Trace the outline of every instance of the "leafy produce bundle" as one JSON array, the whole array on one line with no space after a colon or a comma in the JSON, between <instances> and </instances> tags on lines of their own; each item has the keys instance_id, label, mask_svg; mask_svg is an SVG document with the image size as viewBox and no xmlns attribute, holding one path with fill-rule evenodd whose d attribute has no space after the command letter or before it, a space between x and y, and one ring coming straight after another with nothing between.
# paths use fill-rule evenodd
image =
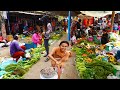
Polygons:
<instances>
[{"instance_id":1,"label":"leafy produce bundle","mask_svg":"<svg viewBox=\"0 0 120 90\"><path fill-rule=\"evenodd\" d=\"M53 40L58 40L64 35L60 34L54 34L56 35L52 35L51 38Z\"/></svg>"},{"instance_id":2,"label":"leafy produce bundle","mask_svg":"<svg viewBox=\"0 0 120 90\"><path fill-rule=\"evenodd\" d=\"M58 40L63 36L64 32L60 30L58 31L54 32L56 33L51 34L51 39L54 40Z\"/></svg>"},{"instance_id":3,"label":"leafy produce bundle","mask_svg":"<svg viewBox=\"0 0 120 90\"><path fill-rule=\"evenodd\" d=\"M12 72L8 72L7 74L3 75L2 79L22 79L22 77L18 75L13 75Z\"/></svg>"},{"instance_id":4,"label":"leafy produce bundle","mask_svg":"<svg viewBox=\"0 0 120 90\"><path fill-rule=\"evenodd\" d=\"M92 68L93 69L94 75L93 74L94 79L106 79L109 74L113 73L114 68L110 63L102 61L98 61L84 65L88 68Z\"/></svg>"}]
</instances>

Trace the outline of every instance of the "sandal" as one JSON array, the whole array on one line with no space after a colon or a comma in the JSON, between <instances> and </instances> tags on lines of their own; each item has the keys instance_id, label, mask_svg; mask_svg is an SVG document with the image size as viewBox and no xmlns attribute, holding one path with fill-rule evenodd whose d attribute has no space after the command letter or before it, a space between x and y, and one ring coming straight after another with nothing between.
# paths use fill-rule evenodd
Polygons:
<instances>
[{"instance_id":1,"label":"sandal","mask_svg":"<svg viewBox=\"0 0 120 90\"><path fill-rule=\"evenodd\" d=\"M49 61L49 58L46 58L45 62Z\"/></svg>"}]
</instances>

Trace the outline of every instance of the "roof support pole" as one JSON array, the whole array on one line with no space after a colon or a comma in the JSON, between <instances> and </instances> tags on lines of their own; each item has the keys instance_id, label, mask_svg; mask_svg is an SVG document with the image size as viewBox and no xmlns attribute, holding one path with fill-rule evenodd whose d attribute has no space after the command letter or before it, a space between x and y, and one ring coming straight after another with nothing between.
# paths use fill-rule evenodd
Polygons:
<instances>
[{"instance_id":1,"label":"roof support pole","mask_svg":"<svg viewBox=\"0 0 120 90\"><path fill-rule=\"evenodd\" d=\"M68 41L70 41L70 33L71 21L71 12L69 10L68 17Z\"/></svg>"},{"instance_id":2,"label":"roof support pole","mask_svg":"<svg viewBox=\"0 0 120 90\"><path fill-rule=\"evenodd\" d=\"M115 11L112 11L112 14L111 25L110 31L112 32L113 28L114 20L115 15Z\"/></svg>"},{"instance_id":3,"label":"roof support pole","mask_svg":"<svg viewBox=\"0 0 120 90\"><path fill-rule=\"evenodd\" d=\"M7 13L8 25L9 34L11 34L10 25L9 17L10 19L9 15L9 11L7 11Z\"/></svg>"}]
</instances>

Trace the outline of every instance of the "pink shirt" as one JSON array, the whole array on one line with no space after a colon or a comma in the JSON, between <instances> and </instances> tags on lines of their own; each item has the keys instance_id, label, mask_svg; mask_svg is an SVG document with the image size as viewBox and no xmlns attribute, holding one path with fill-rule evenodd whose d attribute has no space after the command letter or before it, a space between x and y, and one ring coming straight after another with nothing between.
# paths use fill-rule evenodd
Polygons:
<instances>
[{"instance_id":1,"label":"pink shirt","mask_svg":"<svg viewBox=\"0 0 120 90\"><path fill-rule=\"evenodd\" d=\"M120 30L120 24L118 27L118 30Z\"/></svg>"},{"instance_id":2,"label":"pink shirt","mask_svg":"<svg viewBox=\"0 0 120 90\"><path fill-rule=\"evenodd\" d=\"M43 37L38 34L34 33L32 37L32 42L37 43L35 44L40 44L40 41L42 38Z\"/></svg>"}]
</instances>

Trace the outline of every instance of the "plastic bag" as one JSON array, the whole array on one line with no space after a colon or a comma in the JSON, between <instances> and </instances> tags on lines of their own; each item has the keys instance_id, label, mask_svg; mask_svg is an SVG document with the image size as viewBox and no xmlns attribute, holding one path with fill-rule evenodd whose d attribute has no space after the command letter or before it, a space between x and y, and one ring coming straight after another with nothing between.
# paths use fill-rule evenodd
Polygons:
<instances>
[{"instance_id":1,"label":"plastic bag","mask_svg":"<svg viewBox=\"0 0 120 90\"><path fill-rule=\"evenodd\" d=\"M117 54L117 51L120 50L120 48L116 46L117 47L114 47L111 51L111 53L116 54Z\"/></svg>"},{"instance_id":2,"label":"plastic bag","mask_svg":"<svg viewBox=\"0 0 120 90\"><path fill-rule=\"evenodd\" d=\"M107 79L120 79L118 77L113 75L114 74L111 74L107 76Z\"/></svg>"},{"instance_id":3,"label":"plastic bag","mask_svg":"<svg viewBox=\"0 0 120 90\"><path fill-rule=\"evenodd\" d=\"M109 34L110 41L116 41L118 37L118 35L117 34L112 32L112 33Z\"/></svg>"}]
</instances>

